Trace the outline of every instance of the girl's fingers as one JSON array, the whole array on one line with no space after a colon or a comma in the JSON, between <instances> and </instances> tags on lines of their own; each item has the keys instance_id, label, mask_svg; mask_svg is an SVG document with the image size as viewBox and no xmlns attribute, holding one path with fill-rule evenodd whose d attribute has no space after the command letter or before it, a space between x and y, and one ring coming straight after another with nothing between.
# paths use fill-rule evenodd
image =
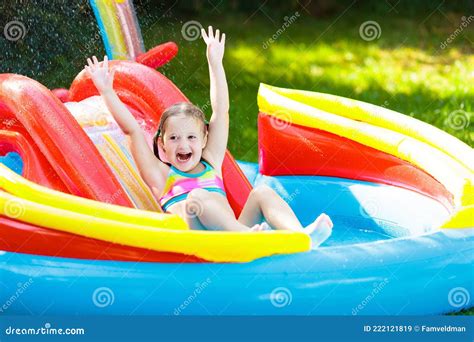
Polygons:
<instances>
[{"instance_id":1,"label":"girl's fingers","mask_svg":"<svg viewBox=\"0 0 474 342\"><path fill-rule=\"evenodd\" d=\"M215 38L218 42L219 40L220 31L218 28L215 33Z\"/></svg>"},{"instance_id":2,"label":"girl's fingers","mask_svg":"<svg viewBox=\"0 0 474 342\"><path fill-rule=\"evenodd\" d=\"M99 63L96 56L94 55L92 58L94 62L95 65L98 65Z\"/></svg>"},{"instance_id":3,"label":"girl's fingers","mask_svg":"<svg viewBox=\"0 0 474 342\"><path fill-rule=\"evenodd\" d=\"M110 79L113 84L113 81L115 73L115 69L114 70L113 68L109 74Z\"/></svg>"},{"instance_id":4,"label":"girl's fingers","mask_svg":"<svg viewBox=\"0 0 474 342\"><path fill-rule=\"evenodd\" d=\"M103 65L104 63L104 67L107 71L108 69L108 58L106 54L104 57L104 61Z\"/></svg>"},{"instance_id":5,"label":"girl's fingers","mask_svg":"<svg viewBox=\"0 0 474 342\"><path fill-rule=\"evenodd\" d=\"M201 29L201 34L205 42L207 43L208 37L204 28Z\"/></svg>"},{"instance_id":6,"label":"girl's fingers","mask_svg":"<svg viewBox=\"0 0 474 342\"><path fill-rule=\"evenodd\" d=\"M92 62L90 58L87 58L88 66L92 66Z\"/></svg>"},{"instance_id":7,"label":"girl's fingers","mask_svg":"<svg viewBox=\"0 0 474 342\"><path fill-rule=\"evenodd\" d=\"M220 43L221 41L221 43L225 43L225 40L226 36L224 32L221 37Z\"/></svg>"},{"instance_id":8,"label":"girl's fingers","mask_svg":"<svg viewBox=\"0 0 474 342\"><path fill-rule=\"evenodd\" d=\"M211 39L215 38L214 37L212 26L209 26L208 28L209 34L208 32L208 37Z\"/></svg>"}]
</instances>

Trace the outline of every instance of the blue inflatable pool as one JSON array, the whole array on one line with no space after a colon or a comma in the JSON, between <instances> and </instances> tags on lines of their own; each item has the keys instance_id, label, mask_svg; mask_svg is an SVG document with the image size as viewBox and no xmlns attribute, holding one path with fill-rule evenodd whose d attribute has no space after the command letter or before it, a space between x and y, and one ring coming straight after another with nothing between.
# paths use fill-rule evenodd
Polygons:
<instances>
[{"instance_id":1,"label":"blue inflatable pool","mask_svg":"<svg viewBox=\"0 0 474 342\"><path fill-rule=\"evenodd\" d=\"M270 177L259 175L256 164L240 162L241 167L252 184L267 184L278 191L288 201L303 223L308 223L319 211L327 212L334 220L334 232L332 237L318 249L303 253L267 257L248 263L224 263L180 264L101 261L59 258L3 252L0 256L1 302L5 303L1 312L31 315L65 314L214 315L266 314L271 315L370 315L435 314L457 311L470 306L469 294L473 293L474 229L444 230L432 230L450 214L438 201L408 190L391 186L338 178L311 176L290 176Z\"/></svg>"}]
</instances>

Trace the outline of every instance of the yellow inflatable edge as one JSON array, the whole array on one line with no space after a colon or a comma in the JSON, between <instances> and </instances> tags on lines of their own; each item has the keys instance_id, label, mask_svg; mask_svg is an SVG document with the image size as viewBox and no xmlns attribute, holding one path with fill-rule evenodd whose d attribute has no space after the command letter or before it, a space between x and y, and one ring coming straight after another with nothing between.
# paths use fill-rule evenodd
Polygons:
<instances>
[{"instance_id":1,"label":"yellow inflatable edge","mask_svg":"<svg viewBox=\"0 0 474 342\"><path fill-rule=\"evenodd\" d=\"M474 228L474 204L469 206L463 207L458 210L454 213L451 216L447 221L442 224L441 228L449 228L453 229L462 228Z\"/></svg>"},{"instance_id":2,"label":"yellow inflatable edge","mask_svg":"<svg viewBox=\"0 0 474 342\"><path fill-rule=\"evenodd\" d=\"M0 190L0 206L2 215L27 223L110 242L158 251L182 253L188 255L193 255L212 262L248 262L259 258L276 254L287 254L308 251L311 247L310 237L306 234L297 232L283 231L253 232L223 232L191 230L161 229L139 226L135 224L96 217L45 205L19 198Z\"/></svg>"},{"instance_id":3,"label":"yellow inflatable edge","mask_svg":"<svg viewBox=\"0 0 474 342\"><path fill-rule=\"evenodd\" d=\"M115 221L132 222L138 225L153 227L157 229L161 228L181 230L189 230L187 223L177 215L167 214L125 207L96 201L60 192L37 184L28 180L17 174L4 165L0 163L0 188L7 192L20 198L41 204L49 205L64 210Z\"/></svg>"},{"instance_id":4,"label":"yellow inflatable edge","mask_svg":"<svg viewBox=\"0 0 474 342\"><path fill-rule=\"evenodd\" d=\"M262 86L267 88L278 94L306 104L324 111L348 118L354 120L359 120L380 127L386 128L403 134L430 145L442 151L450 156L465 167L471 172L474 172L474 150L468 145L446 132L434 126L409 116L393 111L389 109L364 102L329 94L307 91L287 89L270 86L262 84Z\"/></svg>"}]
</instances>

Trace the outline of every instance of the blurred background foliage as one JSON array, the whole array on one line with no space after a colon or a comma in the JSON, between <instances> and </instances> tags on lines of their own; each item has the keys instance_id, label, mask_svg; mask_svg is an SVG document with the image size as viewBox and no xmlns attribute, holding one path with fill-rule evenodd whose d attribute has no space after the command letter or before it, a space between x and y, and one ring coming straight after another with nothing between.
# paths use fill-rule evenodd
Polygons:
<instances>
[{"instance_id":1,"label":"blurred background foliage","mask_svg":"<svg viewBox=\"0 0 474 342\"><path fill-rule=\"evenodd\" d=\"M256 98L259 82L277 86L323 92L354 98L398 111L437 126L473 146L474 78L474 21L468 20L474 13L474 3L470 1L356 1L352 0L250 1L227 0L161 1L135 0L135 6L147 49L167 41L175 41L180 49L176 58L160 70L176 84L193 103L209 108L209 80L204 44L200 39L193 41L186 40L181 31L186 21L195 20L205 27L211 24L227 34L225 64L231 99L231 127L229 149L238 159L257 161ZM10 21L19 20L26 26L26 35L18 41L9 41L0 35L0 73L11 72L25 75L37 80L50 88L69 87L76 74L84 67L86 56L104 56L104 49L95 18L87 1L32 1L0 2L0 28ZM359 29L366 21L376 21L380 27L380 37L370 41L362 39ZM291 17L293 23L284 27ZM460 25L468 21L466 28ZM446 43L450 36L455 38Z\"/></svg>"}]
</instances>

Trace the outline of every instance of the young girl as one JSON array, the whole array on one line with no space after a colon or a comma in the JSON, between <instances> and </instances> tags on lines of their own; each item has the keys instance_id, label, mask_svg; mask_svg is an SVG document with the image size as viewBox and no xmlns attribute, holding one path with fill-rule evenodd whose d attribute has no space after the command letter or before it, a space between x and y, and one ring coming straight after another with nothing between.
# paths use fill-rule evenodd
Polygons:
<instances>
[{"instance_id":1,"label":"young girl","mask_svg":"<svg viewBox=\"0 0 474 342\"><path fill-rule=\"evenodd\" d=\"M191 229L203 229L237 231L254 231L272 229L300 231L311 235L314 246L318 246L331 235L333 225L327 214L322 214L310 225L303 227L287 203L270 187L263 185L258 186L253 189L237 220L227 200L222 180L221 169L227 145L229 125L229 102L227 82L222 62L224 53L225 35L209 26L208 33L202 29L202 35L207 47L207 57L209 66L211 103L213 112L208 125L202 111L197 107L189 103L179 103L170 107L163 112L154 141L153 151L149 148L143 132L132 115L113 90L113 82L114 72L108 72L108 61L106 56L101 66L95 56L87 60L89 64L85 68L115 119L125 134L129 136L131 151L141 176L153 192L165 212L177 214L187 221Z\"/></svg>"}]
</instances>

